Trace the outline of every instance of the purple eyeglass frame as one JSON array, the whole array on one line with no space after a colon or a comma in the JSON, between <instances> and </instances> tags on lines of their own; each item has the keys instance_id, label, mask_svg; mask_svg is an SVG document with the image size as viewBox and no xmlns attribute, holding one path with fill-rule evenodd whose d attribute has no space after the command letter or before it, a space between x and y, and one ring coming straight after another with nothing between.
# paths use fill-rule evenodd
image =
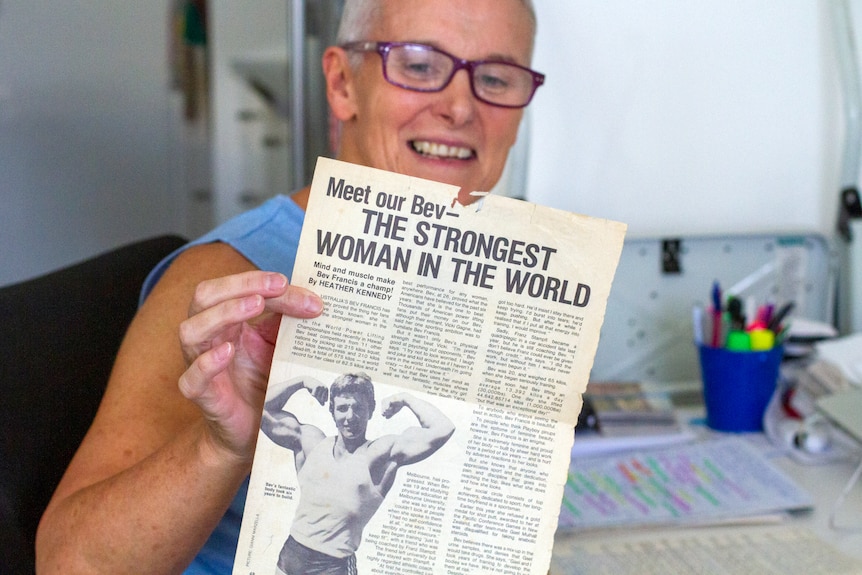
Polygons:
<instances>
[{"instance_id":1,"label":"purple eyeglass frame","mask_svg":"<svg viewBox=\"0 0 862 575\"><path fill-rule=\"evenodd\" d=\"M468 60L457 57L445 51L430 45L413 42L388 42L357 41L341 44L341 49L367 52L374 51L380 55L384 78L391 84L411 91L431 93L444 90L450 83L455 74L462 69L467 70L469 76L471 91L477 99L489 105L505 108L522 108L529 105L536 91L545 82L545 75L526 67L510 62L498 60ZM454 64L452 71L441 87L434 89L421 89L408 86L391 80L386 72L388 56L392 47L417 47L425 50L439 53L449 58ZM531 75L533 84L530 94L526 102L520 105L511 105L501 104L489 101L478 94L475 89L473 72L475 67L483 64L498 64L510 66L526 71Z\"/></svg>"}]
</instances>

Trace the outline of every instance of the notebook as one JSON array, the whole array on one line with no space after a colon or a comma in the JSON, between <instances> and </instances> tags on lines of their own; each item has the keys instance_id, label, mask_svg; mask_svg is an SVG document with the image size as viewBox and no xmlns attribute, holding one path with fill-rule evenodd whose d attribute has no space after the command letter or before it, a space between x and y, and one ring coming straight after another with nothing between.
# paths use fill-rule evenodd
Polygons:
<instances>
[{"instance_id":1,"label":"notebook","mask_svg":"<svg viewBox=\"0 0 862 575\"><path fill-rule=\"evenodd\" d=\"M838 392L818 398L815 404L816 408L820 412L836 426L851 436L862 445L862 389L850 389L852 390Z\"/></svg>"}]
</instances>

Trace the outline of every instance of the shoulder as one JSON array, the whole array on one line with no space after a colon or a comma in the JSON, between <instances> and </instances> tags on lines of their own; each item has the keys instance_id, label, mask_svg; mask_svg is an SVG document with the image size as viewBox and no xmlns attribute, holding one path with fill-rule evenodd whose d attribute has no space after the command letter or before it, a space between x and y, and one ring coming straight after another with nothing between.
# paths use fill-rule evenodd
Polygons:
<instances>
[{"instance_id":1,"label":"shoulder","mask_svg":"<svg viewBox=\"0 0 862 575\"><path fill-rule=\"evenodd\" d=\"M199 257L210 250L197 249L206 246L223 244L257 268L281 272L289 277L293 268L304 216L303 210L288 196L276 196L260 206L233 218L225 222L206 234L180 248L160 262L151 272L142 287L141 302L148 297L151 291L178 259L188 251L194 251Z\"/></svg>"},{"instance_id":2,"label":"shoulder","mask_svg":"<svg viewBox=\"0 0 862 575\"><path fill-rule=\"evenodd\" d=\"M382 457L388 457L392 452L398 438L396 435L383 435L366 443L362 447L366 452L369 459L376 459Z\"/></svg>"},{"instance_id":3,"label":"shoulder","mask_svg":"<svg viewBox=\"0 0 862 575\"><path fill-rule=\"evenodd\" d=\"M301 450L310 458L312 454L316 457L324 456L331 460L335 438L326 436L319 428L311 425L303 424L302 428L301 443Z\"/></svg>"}]
</instances>

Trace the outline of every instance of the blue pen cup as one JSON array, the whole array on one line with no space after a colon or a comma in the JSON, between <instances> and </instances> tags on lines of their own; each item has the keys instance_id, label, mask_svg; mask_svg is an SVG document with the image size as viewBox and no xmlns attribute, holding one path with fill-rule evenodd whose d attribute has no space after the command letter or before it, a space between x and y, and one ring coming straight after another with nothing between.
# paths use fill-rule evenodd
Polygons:
<instances>
[{"instance_id":1,"label":"blue pen cup","mask_svg":"<svg viewBox=\"0 0 862 575\"><path fill-rule=\"evenodd\" d=\"M782 345L763 351L737 351L698 345L707 425L712 429L729 432L754 432L763 430L763 417L767 406L776 388L783 351Z\"/></svg>"}]
</instances>

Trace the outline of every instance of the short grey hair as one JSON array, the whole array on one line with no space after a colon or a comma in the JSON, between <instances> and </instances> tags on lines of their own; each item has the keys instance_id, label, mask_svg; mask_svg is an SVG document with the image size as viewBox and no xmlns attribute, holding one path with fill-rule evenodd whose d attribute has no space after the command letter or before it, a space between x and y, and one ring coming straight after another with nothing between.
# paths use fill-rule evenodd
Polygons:
<instances>
[{"instance_id":1,"label":"short grey hair","mask_svg":"<svg viewBox=\"0 0 862 575\"><path fill-rule=\"evenodd\" d=\"M379 19L385 0L344 0L344 5L336 39L338 46L353 41L370 39L375 23ZM529 13L532 30L531 47L535 41L537 22L533 0L520 0ZM388 0L392 1L402 1L400 0Z\"/></svg>"},{"instance_id":2,"label":"short grey hair","mask_svg":"<svg viewBox=\"0 0 862 575\"><path fill-rule=\"evenodd\" d=\"M369 39L375 21L380 17L381 5L382 0L344 0L344 5L335 41L340 45L350 42Z\"/></svg>"}]
</instances>

